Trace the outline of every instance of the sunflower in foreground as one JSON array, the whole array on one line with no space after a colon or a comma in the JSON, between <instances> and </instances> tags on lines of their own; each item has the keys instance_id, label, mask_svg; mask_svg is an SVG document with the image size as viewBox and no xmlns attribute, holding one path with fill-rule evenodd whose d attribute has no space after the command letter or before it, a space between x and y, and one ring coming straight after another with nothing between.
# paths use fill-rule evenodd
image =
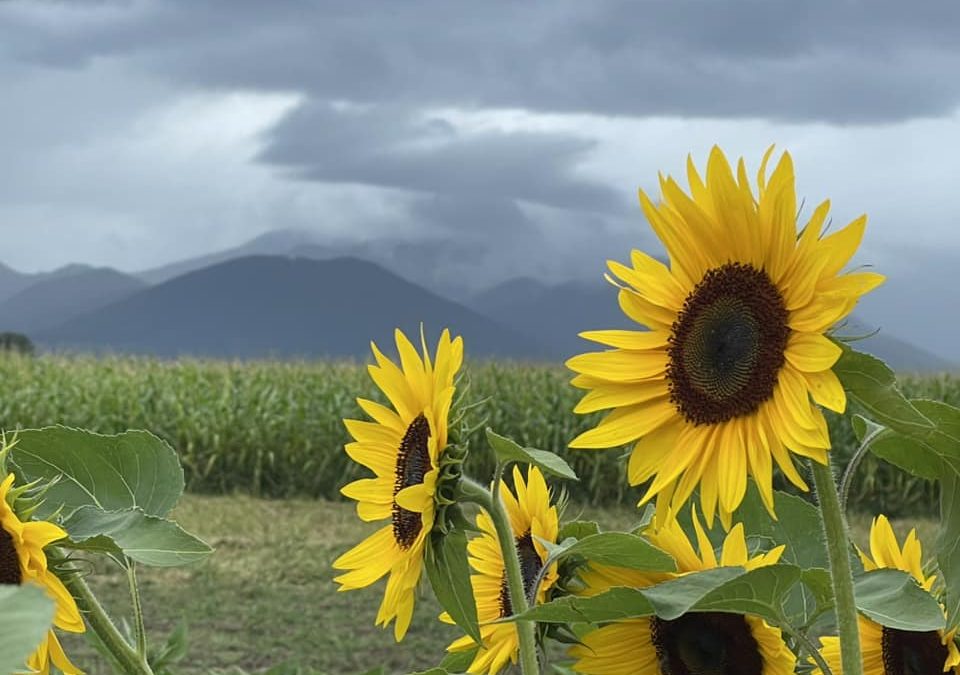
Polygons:
<instances>
[{"instance_id":1,"label":"sunflower in foreground","mask_svg":"<svg viewBox=\"0 0 960 675\"><path fill-rule=\"evenodd\" d=\"M357 515L364 521L391 520L388 524L333 562L334 569L349 570L334 579L343 591L369 586L388 574L385 592L376 620L377 625L385 626L395 619L394 632L396 641L402 640L409 626L414 606L416 587L421 575L426 540L434 524L436 487L441 454L447 447L448 417L454 394L454 380L463 360L462 338L452 339L446 329L440 336L434 363L424 342L422 357L403 333L397 329L395 339L400 359L400 368L372 344L376 364L368 366L370 375L392 405L392 409L367 399L358 399L358 404L374 421L345 420L345 425L355 441L346 445L345 450L352 459L373 471L376 477L357 480L341 489L342 494L357 501Z\"/></svg>"},{"instance_id":2,"label":"sunflower in foreground","mask_svg":"<svg viewBox=\"0 0 960 675\"><path fill-rule=\"evenodd\" d=\"M481 512L475 521L482 534L468 543L470 563L476 573L470 576L477 607L482 644L467 672L496 674L509 662L517 663L520 640L514 623L493 624L488 623L513 614L505 574L503 559L492 520L486 512ZM525 482L519 468L515 466L513 472L516 498L502 482L500 494L510 519L519 558L527 600L532 605L542 603L557 579L556 563L544 572L543 565L548 555L540 540L556 542L559 526L557 507L550 504L550 496L544 477L538 468L531 466ZM472 650L478 645L468 635L449 644L448 651L454 652ZM533 581L543 573L543 578L535 598L531 597ZM453 621L445 613L440 618L449 624Z\"/></svg>"},{"instance_id":3,"label":"sunflower in foreground","mask_svg":"<svg viewBox=\"0 0 960 675\"><path fill-rule=\"evenodd\" d=\"M884 627L861 615L858 620L864 675L902 675L951 673L955 675L960 673L960 653L954 639L955 631L910 632ZM914 529L909 532L901 548L887 518L881 514L872 523L870 535L870 557L860 550L860 556L866 571L884 568L898 569L911 575L924 590L930 591L935 581L935 576L925 576L922 567L922 548ZM842 673L839 637L821 637L821 654L835 675ZM822 675L822 671L818 668L813 671L813 675Z\"/></svg>"},{"instance_id":4,"label":"sunflower in foreground","mask_svg":"<svg viewBox=\"0 0 960 675\"><path fill-rule=\"evenodd\" d=\"M719 147L712 148L704 181L688 158L689 196L672 177L661 177L662 200L657 205L641 190L641 208L669 254L669 267L641 251L632 251L630 266L609 261L610 270L620 281L619 303L625 314L648 331L608 330L584 332L581 336L613 349L576 356L566 363L577 374L572 384L589 391L574 410L580 414L614 408L596 427L581 434L570 445L575 448L607 448L635 442L628 468L629 483L637 485L652 479L643 501L657 497L658 512L677 511L700 483L702 509L709 524L717 508L727 527L745 492L748 474L754 475L767 509L773 514L772 465L774 461L796 486L807 489L789 453L824 463L830 443L823 414L811 401L838 412L845 410L845 392L832 369L842 350L824 334L855 307L859 297L882 283L884 276L869 272L840 273L858 248L867 221L864 215L833 234L822 236L830 201L818 205L798 237L793 160L784 152L768 181L766 168L772 149L766 153L757 176L758 194L754 196L742 158L735 175Z\"/></svg>"},{"instance_id":5,"label":"sunflower in foreground","mask_svg":"<svg viewBox=\"0 0 960 675\"><path fill-rule=\"evenodd\" d=\"M48 569L46 556L43 549L50 544L67 537L67 533L54 524L43 521L21 521L13 509L11 488L14 482L14 474L8 474L0 485L0 585L34 584L40 586L55 603L54 626L67 632L84 633L85 627L73 597L64 586L61 580ZM53 665L68 675L82 673L66 656L54 631L50 629L33 655L27 661L26 665L31 671L47 675Z\"/></svg>"},{"instance_id":6,"label":"sunflower in foreground","mask_svg":"<svg viewBox=\"0 0 960 675\"><path fill-rule=\"evenodd\" d=\"M689 675L709 673L719 675L793 675L796 657L783 640L779 629L754 616L715 612L694 612L669 621L650 617L613 622L586 634L581 644L571 648L568 654L577 660L573 667L574 671L591 675ZM740 566L748 570L777 563L784 550L783 546L749 558L742 524L738 524L729 531L723 543L719 561L694 509L693 522L699 549L699 554L675 518L670 518L659 529L649 528L643 536L675 558L678 572L649 572L592 564L579 574L586 587L582 594L593 596L616 586L645 588L685 574L725 566Z\"/></svg>"}]
</instances>

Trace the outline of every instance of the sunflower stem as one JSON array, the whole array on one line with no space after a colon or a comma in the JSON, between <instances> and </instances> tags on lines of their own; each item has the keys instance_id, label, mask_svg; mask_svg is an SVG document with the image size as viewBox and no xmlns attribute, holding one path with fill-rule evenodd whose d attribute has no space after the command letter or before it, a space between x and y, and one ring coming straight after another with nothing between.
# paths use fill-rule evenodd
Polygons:
<instances>
[{"instance_id":1,"label":"sunflower stem","mask_svg":"<svg viewBox=\"0 0 960 675\"><path fill-rule=\"evenodd\" d=\"M138 654L127 642L112 621L82 576L74 570L61 571L58 564L58 575L73 596L84 619L97 636L126 675L153 675L153 671L147 663L145 657ZM49 550L50 557L62 564L67 559Z\"/></svg>"},{"instance_id":2,"label":"sunflower stem","mask_svg":"<svg viewBox=\"0 0 960 675\"><path fill-rule=\"evenodd\" d=\"M808 635L803 631L797 628L785 617L781 616L779 622L780 628L794 638L798 644L805 648L821 671L823 675L833 675L833 672L819 650Z\"/></svg>"},{"instance_id":3,"label":"sunflower stem","mask_svg":"<svg viewBox=\"0 0 960 675\"><path fill-rule=\"evenodd\" d=\"M136 574L136 564L133 560L127 559L127 572L134 617L134 626L137 652L141 659L146 659L147 647L142 605Z\"/></svg>"},{"instance_id":4,"label":"sunflower stem","mask_svg":"<svg viewBox=\"0 0 960 675\"><path fill-rule=\"evenodd\" d=\"M494 499L491 491L464 476L460 482L460 491L463 499L476 503L489 514L494 525L501 550L512 611L514 615L524 612L528 607L519 558L513 531L507 512L499 495ZM519 643L519 661L523 675L536 675L540 672L537 655L534 622L519 620L515 622L517 628Z\"/></svg>"},{"instance_id":5,"label":"sunflower stem","mask_svg":"<svg viewBox=\"0 0 960 675\"><path fill-rule=\"evenodd\" d=\"M841 653L842 672L846 675L863 675L858 616L855 601L849 551L849 536L846 521L842 509L828 453L826 465L812 460L810 462L824 529L836 609Z\"/></svg>"},{"instance_id":6,"label":"sunflower stem","mask_svg":"<svg viewBox=\"0 0 960 675\"><path fill-rule=\"evenodd\" d=\"M870 432L863 440L857 450L848 463L844 471L840 484L839 492L840 506L842 513L846 514L849 496L853 477L867 452L875 439L884 431L884 427L879 427Z\"/></svg>"}]
</instances>

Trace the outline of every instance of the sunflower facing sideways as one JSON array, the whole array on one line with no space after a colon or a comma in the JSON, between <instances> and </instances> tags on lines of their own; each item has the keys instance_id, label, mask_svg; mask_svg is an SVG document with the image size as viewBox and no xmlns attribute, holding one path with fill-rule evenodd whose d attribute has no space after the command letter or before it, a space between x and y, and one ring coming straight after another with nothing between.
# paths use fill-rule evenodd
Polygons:
<instances>
[{"instance_id":1,"label":"sunflower facing sideways","mask_svg":"<svg viewBox=\"0 0 960 675\"><path fill-rule=\"evenodd\" d=\"M489 623L513 614L505 574L503 559L492 520L486 512L480 512L476 521L482 535L468 542L468 551L471 565L476 572L471 577L483 642L467 672L496 674L509 662L517 663L520 640L514 623ZM500 493L509 517L516 545L528 601L532 604L541 604L557 579L556 563L544 572L543 565L548 555L540 540L555 542L559 531L557 507L550 504L550 496L544 477L538 468L530 466L525 482L519 467L514 466L513 474L516 498L503 482ZM477 646L471 637L465 636L452 643L447 650L452 652L467 651ZM531 598L533 581L542 573L543 578L535 598ZM440 619L453 623L445 613Z\"/></svg>"},{"instance_id":2,"label":"sunflower facing sideways","mask_svg":"<svg viewBox=\"0 0 960 675\"><path fill-rule=\"evenodd\" d=\"M54 524L43 521L22 521L14 510L12 502L14 475L9 473L0 484L0 584L5 585L33 584L42 587L55 604L54 627L73 633L84 633L85 627L74 599L58 577L48 569L47 558L43 549L50 544L67 537L67 533ZM52 628L25 665L33 672L48 674L53 666L70 675L82 673L66 656Z\"/></svg>"},{"instance_id":3,"label":"sunflower facing sideways","mask_svg":"<svg viewBox=\"0 0 960 675\"><path fill-rule=\"evenodd\" d=\"M806 490L790 453L824 463L830 443L823 413L810 401L840 413L846 408L845 392L832 369L842 350L824 334L852 310L861 296L883 282L883 276L870 272L841 273L859 246L867 218L862 216L834 234L824 234L830 201L817 205L798 237L793 164L789 154L783 154L768 181L766 168L772 149L766 153L757 176L758 194L754 196L742 158L735 173L719 148L712 148L704 181L688 159L689 196L673 178L660 176L662 199L656 205L642 190L639 197L647 219L669 253L669 267L641 251L632 251L630 267L611 261L608 268L620 282L619 303L625 314L649 331L599 330L580 334L612 349L576 356L566 363L577 374L572 384L588 391L575 409L578 414L613 409L596 427L581 434L570 445L574 448L606 448L635 443L627 470L633 486L652 480L642 501L657 497L658 512L677 511L699 483L702 509L709 524L718 510L726 527L745 494L748 473L754 476L767 509L773 514L772 467L774 460L791 482Z\"/></svg>"},{"instance_id":4,"label":"sunflower facing sideways","mask_svg":"<svg viewBox=\"0 0 960 675\"><path fill-rule=\"evenodd\" d=\"M912 632L884 627L861 615L858 620L864 675L960 674L960 653L954 639L955 630L947 633L940 631ZM870 556L860 550L860 557L866 571L884 568L898 569L910 574L923 589L929 591L935 582L935 576L925 576L922 567L922 548L914 530L910 530L901 548L888 520L881 514L872 523L870 535ZM835 675L842 673L839 637L821 637L821 654ZM813 675L822 675L822 671L818 668L813 671Z\"/></svg>"},{"instance_id":5,"label":"sunflower facing sideways","mask_svg":"<svg viewBox=\"0 0 960 675\"><path fill-rule=\"evenodd\" d=\"M345 420L345 425L355 441L344 446L347 454L355 461L373 471L376 477L356 480L340 490L346 496L357 501L357 515L364 521L392 521L332 563L334 568L347 571L334 579L343 591L367 587L389 574L383 599L376 620L377 625L385 626L395 619L394 634L397 641L401 640L409 627L414 605L416 587L421 576L426 540L434 524L436 485L441 454L447 447L448 417L454 394L454 380L463 360L463 343L460 337L452 340L448 331L442 332L433 362L424 342L422 357L403 333L397 329L395 339L400 359L399 367L372 344L376 364L368 366L370 375L392 405L392 409L367 399L358 399L358 404L374 421Z\"/></svg>"},{"instance_id":6,"label":"sunflower facing sideways","mask_svg":"<svg viewBox=\"0 0 960 675\"><path fill-rule=\"evenodd\" d=\"M571 648L568 653L576 660L572 670L589 675L793 675L796 663L795 656L782 639L780 630L753 616L716 612L686 613L674 620L645 617L614 622L587 633L580 644ZM777 563L785 547L780 546L767 553L749 557L742 524L737 524L726 535L718 562L713 548L694 510L693 521L699 548L699 554L677 521L670 517L660 529L648 528L644 535L649 541L674 557L678 571L674 573L654 573L592 564L579 574L586 587L582 594L593 596L616 586L645 588L684 574L724 566L741 566L748 570Z\"/></svg>"}]
</instances>

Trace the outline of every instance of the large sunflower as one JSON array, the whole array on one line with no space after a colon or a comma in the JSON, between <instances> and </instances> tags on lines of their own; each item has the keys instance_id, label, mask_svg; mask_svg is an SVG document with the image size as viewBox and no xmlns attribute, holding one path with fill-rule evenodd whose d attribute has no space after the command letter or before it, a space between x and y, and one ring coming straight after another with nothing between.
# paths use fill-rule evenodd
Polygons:
<instances>
[{"instance_id":1,"label":"large sunflower","mask_svg":"<svg viewBox=\"0 0 960 675\"><path fill-rule=\"evenodd\" d=\"M486 512L481 512L475 521L482 534L468 543L468 550L471 565L477 573L470 576L477 607L482 643L467 672L496 674L510 661L516 664L519 648L519 640L516 625L512 623L488 623L513 614L507 586L502 555L492 520ZM543 602L557 578L555 562L544 572L542 566L548 555L540 540L555 542L558 534L558 516L556 507L550 504L550 496L544 477L538 468L530 467L525 482L519 468L515 467L513 473L516 498L505 484L501 483L501 497L509 515L519 558L528 602L535 604ZM447 649L453 652L470 650L477 646L471 637L466 636L453 642ZM532 583L543 571L543 577L536 598L532 598ZM442 615L444 621L451 622L449 616Z\"/></svg>"},{"instance_id":2,"label":"large sunflower","mask_svg":"<svg viewBox=\"0 0 960 675\"><path fill-rule=\"evenodd\" d=\"M954 639L955 631L910 632L884 627L861 615L858 620L864 675L901 675L950 673L956 675L960 672L960 653ZM866 570L885 568L899 569L910 574L928 592L935 582L935 576L925 576L922 567L922 548L914 530L910 531L901 548L887 518L880 514L872 523L870 535L870 556L860 550L860 557ZM839 637L821 637L821 654L835 675L841 675L842 669ZM813 671L813 675L822 675L822 671L818 668Z\"/></svg>"},{"instance_id":3,"label":"large sunflower","mask_svg":"<svg viewBox=\"0 0 960 675\"><path fill-rule=\"evenodd\" d=\"M52 543L67 537L67 533L54 524L43 521L21 521L15 512L10 497L15 475L9 473L0 485L0 584L12 585L33 584L42 587L55 604L54 626L67 632L82 633L86 629L74 599L59 578L48 569L47 558L43 549ZM52 665L69 675L82 673L66 656L52 628L25 665L32 671L46 675L50 670Z\"/></svg>"},{"instance_id":4,"label":"large sunflower","mask_svg":"<svg viewBox=\"0 0 960 675\"><path fill-rule=\"evenodd\" d=\"M766 167L770 152L765 155L758 174L758 195L754 197L742 158L735 175L719 147L711 151L705 183L688 159L689 197L671 177L661 178L662 201L657 205L641 190L640 199L644 213L669 254L670 267L639 251L631 252L631 267L609 261L610 270L622 283L618 301L625 314L649 331L608 330L584 332L581 336L614 349L572 357L566 364L578 374L572 384L589 391L575 409L579 414L614 408L596 427L581 434L570 445L575 448L608 448L636 441L628 466L629 482L636 485L652 479L643 501L657 496L658 512L676 511L700 483L702 509L709 524L718 508L726 526L743 498L749 473L755 477L766 507L773 513L772 466L774 460L791 482L806 489L789 453L824 462L830 444L823 414L811 401L841 413L846 405L844 390L831 368L842 352L824 333L851 312L859 297L884 281L881 275L869 272L840 273L859 245L867 221L864 215L832 235L822 236L830 201L818 205L798 237L793 163L785 152L767 182Z\"/></svg>"},{"instance_id":5,"label":"large sunflower","mask_svg":"<svg viewBox=\"0 0 960 675\"><path fill-rule=\"evenodd\" d=\"M780 630L753 616L714 612L687 613L674 620L663 620L656 617L640 618L614 622L587 633L580 644L570 649L570 655L578 660L572 668L577 672L593 675L691 675L699 673L749 675L793 675L796 657L783 641ZM749 557L742 524L737 524L726 536L718 562L714 549L694 512L693 521L699 548L699 554L676 520L668 519L660 529L649 528L645 535L651 542L673 556L677 564L677 573L647 572L592 564L579 574L586 585L585 595L594 595L616 586L643 588L689 573L724 566L742 566L748 570L777 563L784 549L780 546L765 554Z\"/></svg>"},{"instance_id":6,"label":"large sunflower","mask_svg":"<svg viewBox=\"0 0 960 675\"><path fill-rule=\"evenodd\" d=\"M421 575L425 543L434 523L436 486L440 457L448 445L448 416L454 393L454 379L462 363L463 353L462 338L452 339L445 329L439 340L434 363L424 343L422 357L403 333L397 329L395 336L401 367L386 357L372 344L376 364L368 366L370 375L392 405L392 409L366 399L358 399L358 404L374 421L345 420L346 427L356 441L346 445L345 450L352 459L373 471L376 477L357 480L341 489L342 494L358 501L357 512L363 521L392 520L388 524L336 560L333 568L349 571L335 578L342 592L371 585L389 573L384 596L376 620L377 625L386 626L395 618L394 634L398 642L406 634L412 615L416 587Z\"/></svg>"}]
</instances>

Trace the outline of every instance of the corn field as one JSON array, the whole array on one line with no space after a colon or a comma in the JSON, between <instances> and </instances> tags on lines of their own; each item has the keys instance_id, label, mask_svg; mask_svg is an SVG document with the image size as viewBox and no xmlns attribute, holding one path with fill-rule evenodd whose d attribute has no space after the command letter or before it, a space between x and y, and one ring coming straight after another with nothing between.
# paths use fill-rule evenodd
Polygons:
<instances>
[{"instance_id":1,"label":"corn field","mask_svg":"<svg viewBox=\"0 0 960 675\"><path fill-rule=\"evenodd\" d=\"M363 419L355 397L379 398L362 364L323 362L228 362L186 359L174 361L126 357L72 357L47 355L34 358L11 355L0 358L0 381L4 382L0 405L0 425L7 430L62 424L113 434L131 428L148 428L169 441L180 454L190 491L208 493L242 493L275 498L298 496L337 498L339 486L362 475L363 469L349 460L341 448L348 439L341 420L344 415ZM488 400L470 412L470 420L485 423L527 445L563 454L582 480L566 487L574 501L602 504L635 502L642 490L625 486L620 451L571 451L566 448L567 441L596 422L596 417L570 414L580 396L568 383L569 373L559 366L487 362L468 365L468 401ZM855 508L897 516L935 513L936 495L932 485L869 456L861 467L850 494ZM946 375L903 378L906 394L960 404L960 376ZM841 469L856 447L847 417L829 417L837 464ZM491 468L479 434L470 443L476 448L467 462L473 476L488 475Z\"/></svg>"}]
</instances>

